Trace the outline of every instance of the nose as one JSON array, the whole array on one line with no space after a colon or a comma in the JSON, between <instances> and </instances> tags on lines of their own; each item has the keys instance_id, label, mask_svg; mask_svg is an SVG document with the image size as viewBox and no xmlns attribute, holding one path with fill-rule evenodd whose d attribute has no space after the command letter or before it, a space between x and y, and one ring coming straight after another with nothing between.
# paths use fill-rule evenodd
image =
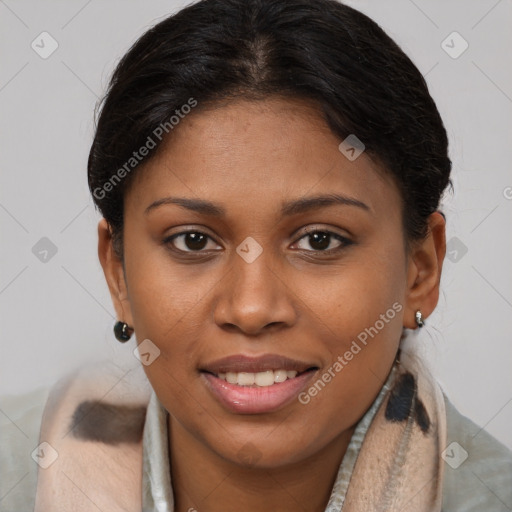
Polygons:
<instances>
[{"instance_id":1,"label":"nose","mask_svg":"<svg viewBox=\"0 0 512 512\"><path fill-rule=\"evenodd\" d=\"M230 272L219 284L218 296L214 308L214 320L219 327L230 330L238 330L247 335L254 336L268 331L291 326L296 320L297 314L294 306L293 293L278 265L272 263L270 255L265 250L255 261L247 262L237 254L233 255L233 262Z\"/></svg>"}]
</instances>

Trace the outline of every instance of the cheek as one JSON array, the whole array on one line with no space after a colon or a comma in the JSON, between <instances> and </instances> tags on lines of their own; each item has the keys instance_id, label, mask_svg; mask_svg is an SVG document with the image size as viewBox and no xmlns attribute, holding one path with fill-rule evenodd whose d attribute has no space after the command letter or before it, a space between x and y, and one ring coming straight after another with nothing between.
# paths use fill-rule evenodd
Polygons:
<instances>
[{"instance_id":1,"label":"cheek","mask_svg":"<svg viewBox=\"0 0 512 512\"><path fill-rule=\"evenodd\" d=\"M185 411L194 418L201 418L204 411L197 400L190 400L194 393L191 373L197 362L197 353L205 339L199 335L205 327L205 320L207 313L205 309L205 297L212 285L206 280L194 279L190 266L186 271L177 270L164 258L143 259L144 264L134 265L130 278L130 303L138 344L148 338L158 349L158 357L150 364L143 368L154 390L166 409L181 417Z\"/></svg>"},{"instance_id":2,"label":"cheek","mask_svg":"<svg viewBox=\"0 0 512 512\"><path fill-rule=\"evenodd\" d=\"M163 247L157 246L154 241L146 240L141 236L141 243L130 245L130 252L126 254L126 264L130 305L137 334L154 339L163 344L168 339L177 339L184 324L193 319L212 285L212 273L206 272L200 273L197 269L197 265L177 264Z\"/></svg>"},{"instance_id":3,"label":"cheek","mask_svg":"<svg viewBox=\"0 0 512 512\"><path fill-rule=\"evenodd\" d=\"M308 320L315 328L318 346L329 354L325 365L314 385L308 389L304 397L319 414L335 419L342 412L349 423L357 420L376 397L393 363L402 333L406 275L404 257L399 248L384 245L382 250L359 252L357 261L348 262L336 272L336 276L321 281L321 286L315 288L309 280L302 281L305 290L310 290L308 297L308 309L313 312ZM312 294L311 289L316 289L318 293Z\"/></svg>"},{"instance_id":4,"label":"cheek","mask_svg":"<svg viewBox=\"0 0 512 512\"><path fill-rule=\"evenodd\" d=\"M375 244L373 247L356 252L336 268L331 269L323 275L309 276L305 272L300 278L298 288L294 291L298 296L306 297L305 301L314 314L310 319L313 323L322 324L332 333L331 348L336 349L336 355L345 348L344 343L355 338L376 323L384 338L391 337L395 342L401 331L402 311L405 297L406 277L404 257L400 250L400 246ZM342 346L337 346L338 339L343 340ZM382 326L381 315L386 317Z\"/></svg>"},{"instance_id":5,"label":"cheek","mask_svg":"<svg viewBox=\"0 0 512 512\"><path fill-rule=\"evenodd\" d=\"M199 333L205 326L205 320L208 316L205 307L209 291L212 287L212 273L205 273L201 277L192 265L176 266L164 252L156 248L143 254L142 249L135 249L126 260L130 306L138 343L148 338L159 350L159 357L151 365L144 368L151 381L162 378L169 381L169 386L174 386L172 376L182 381L197 349L198 343L202 342Z\"/></svg>"}]
</instances>

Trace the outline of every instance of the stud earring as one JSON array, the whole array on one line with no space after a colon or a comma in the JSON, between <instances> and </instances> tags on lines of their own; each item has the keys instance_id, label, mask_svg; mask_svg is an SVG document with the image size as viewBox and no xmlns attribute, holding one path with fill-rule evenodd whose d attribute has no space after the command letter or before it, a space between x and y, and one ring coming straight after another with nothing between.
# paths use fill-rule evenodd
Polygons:
<instances>
[{"instance_id":1,"label":"stud earring","mask_svg":"<svg viewBox=\"0 0 512 512\"><path fill-rule=\"evenodd\" d=\"M418 327L419 328L423 327L425 325L424 322L422 314L420 310L417 310L415 314L415 320Z\"/></svg>"},{"instance_id":2,"label":"stud earring","mask_svg":"<svg viewBox=\"0 0 512 512\"><path fill-rule=\"evenodd\" d=\"M134 328L129 327L127 323L118 320L114 326L114 333L117 340L123 343L127 342L131 337L134 331Z\"/></svg>"}]
</instances>

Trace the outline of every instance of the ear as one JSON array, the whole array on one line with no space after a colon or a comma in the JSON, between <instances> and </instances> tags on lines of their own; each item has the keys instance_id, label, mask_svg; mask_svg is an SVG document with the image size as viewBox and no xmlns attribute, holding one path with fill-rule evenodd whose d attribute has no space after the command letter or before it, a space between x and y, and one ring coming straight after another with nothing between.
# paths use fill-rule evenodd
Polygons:
<instances>
[{"instance_id":1,"label":"ear","mask_svg":"<svg viewBox=\"0 0 512 512\"><path fill-rule=\"evenodd\" d=\"M404 316L404 327L411 329L416 329L415 312L419 310L426 319L433 311L438 303L441 273L446 250L445 217L437 211L431 214L428 219L428 233L425 239L414 243L408 258L406 301Z\"/></svg>"},{"instance_id":2,"label":"ear","mask_svg":"<svg viewBox=\"0 0 512 512\"><path fill-rule=\"evenodd\" d=\"M116 313L118 319L126 323L133 328L133 322L124 271L122 260L115 253L113 246L111 228L103 217L98 224L98 254L109 289L112 300Z\"/></svg>"}]
</instances>

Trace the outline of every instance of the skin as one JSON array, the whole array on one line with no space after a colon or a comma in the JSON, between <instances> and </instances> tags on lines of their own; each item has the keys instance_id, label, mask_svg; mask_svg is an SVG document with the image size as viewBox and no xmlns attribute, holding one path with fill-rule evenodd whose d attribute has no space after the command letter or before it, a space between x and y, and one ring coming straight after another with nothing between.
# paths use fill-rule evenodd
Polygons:
<instances>
[{"instance_id":1,"label":"skin","mask_svg":"<svg viewBox=\"0 0 512 512\"><path fill-rule=\"evenodd\" d=\"M183 120L160 151L139 170L125 195L124 264L113 252L110 230L104 218L99 224L99 254L118 317L134 328L138 342L148 338L161 350L160 357L144 369L161 403L171 413L169 429L172 479L177 512L186 512L190 507L211 512L239 509L246 510L323 511L354 427L375 399L392 366L404 327L416 329L414 314L419 308L426 319L436 306L445 247L445 221L437 211L429 217L429 236L406 251L402 226L401 199L396 184L364 153L352 163L338 149L341 140L332 133L312 103L289 99L271 98L254 102L237 100L209 110L196 110ZM404 307L306 406L295 400L274 413L243 415L227 411L206 388L198 369L204 364L231 354L258 355L272 353L310 362L319 368L312 383L346 352L357 335L378 320L396 301ZM334 193L351 197L366 204L368 209L350 205L325 206L286 217L280 216L281 203L305 197ZM205 199L225 208L225 217L217 218L168 203L144 212L153 202L168 196ZM250 235L264 250L256 260L247 264L235 250ZM353 242L345 245L331 235L328 256L304 229L338 234ZM190 230L209 235L201 247L182 236L164 244L164 238ZM249 462L240 453L249 453Z\"/></svg>"}]
</instances>

